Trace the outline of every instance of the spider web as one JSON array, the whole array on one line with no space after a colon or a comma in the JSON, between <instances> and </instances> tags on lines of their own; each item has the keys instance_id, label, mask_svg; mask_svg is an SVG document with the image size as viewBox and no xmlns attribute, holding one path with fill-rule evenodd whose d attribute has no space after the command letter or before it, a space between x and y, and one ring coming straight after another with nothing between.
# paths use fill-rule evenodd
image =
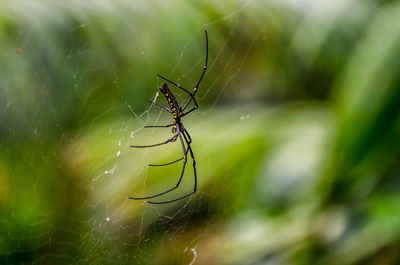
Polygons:
<instances>
[{"instance_id":1,"label":"spider web","mask_svg":"<svg viewBox=\"0 0 400 265\"><path fill-rule=\"evenodd\" d=\"M260 1L228 0L224 1L98 0L58 2L46 0L17 0L0 2L0 113L0 230L0 264L202 264L321 263L342 260L341 264L362 263L371 257L381 260L391 256L398 245L399 221L390 214L397 211L396 180L398 148L392 144L398 135L398 119L395 108L399 93L394 87L398 78L396 57L399 38L393 26L398 22L400 5L393 0L380 4L358 1ZM128 200L128 196L146 196L161 192L175 185L182 166L182 161L165 167L150 167L147 163L166 163L182 156L182 148L179 142L146 149L135 149L128 146L159 143L171 137L171 128L144 128L143 125L164 125L171 122L171 115L146 101L151 100L165 106L166 100L158 91L161 81L157 73L191 90L201 74L204 61L204 29L209 33L209 68L196 96L200 108L183 119L184 126L190 133L197 162L198 190L196 194L178 202L162 205L151 205L143 201ZM189 159L180 188L153 200L160 201L182 196L193 189L193 168ZM185 92L170 86L181 105L189 98ZM375 243L365 248L365 238ZM378 132L386 137L371 137Z\"/></svg>"},{"instance_id":2,"label":"spider web","mask_svg":"<svg viewBox=\"0 0 400 265\"><path fill-rule=\"evenodd\" d=\"M196 194L185 199L177 205L158 206L149 205L145 202L128 201L126 202L143 206L140 213L139 223L132 225L128 225L123 229L137 231L137 245L148 245L148 236L145 231L149 223L160 231L167 232L167 241L182 240L182 236L186 234L187 225L193 217L201 214L192 203L199 196L204 196L208 192L201 187L201 174L210 170L204 167L209 163L206 156L196 160L201 162L197 166L199 186ZM203 103L211 91L216 90L218 91L211 104L204 110L200 109L190 115L185 120L192 120L191 124L207 122L207 113L212 112L217 107L221 97L240 72L253 45L260 37L262 33L253 37L250 47L244 55L238 55L242 43L240 42L231 52L230 58L222 69L218 69L218 76L206 86L203 81L200 85L200 92L196 97L199 104ZM129 136L118 140L118 144L125 142L127 147L131 143L149 144L162 142L170 137L170 129L146 129L142 126L151 124L160 125L169 124L171 118L169 114L153 105L149 106L147 110L139 114L135 112L132 106L124 99L127 106L133 117L132 123L141 127L131 130ZM128 193L137 196L146 196L163 191L173 186L182 167L182 163L177 163L169 176L165 176L166 180L155 189L149 190L148 185L149 178L153 177L148 174L152 169L143 164L151 162L159 151L155 149L136 150L128 149L124 152L135 152L140 153L140 167L135 166L132 170L139 170L140 176L133 185L135 189ZM176 63L168 74L161 74L166 77L177 76L173 81L188 88L196 82L204 63L204 56L198 58L186 72L178 73L178 68L182 61L187 60L186 53L196 41L204 43L204 37L201 32L190 37L182 48ZM173 199L192 190L193 182L193 172L191 162L188 161L182 183L178 189L166 195L153 199L153 201L164 201L168 199ZM187 264L195 264L198 254L196 249L202 238L208 236L199 234L190 240L180 249L174 249L175 255L184 257L191 261ZM222 54L227 47L229 41L227 38L214 56L209 59L208 71L205 78L214 71L218 62L223 56ZM219 22L244 9L249 4L245 5L225 18L203 25L216 36L223 26ZM181 156L181 149L178 140L176 144L168 144L163 148L175 149L175 155L171 155L169 159L161 163L169 162ZM185 102L188 98L186 94L170 84L179 103ZM165 106L165 98L158 91L151 100ZM213 214L208 213L207 220L201 224L204 228L212 224ZM235 37L235 25L241 22L237 20L229 32L229 36ZM111 171L106 171L105 174L114 174L119 162L116 160ZM165 168L161 167L154 175L165 175ZM187 128L195 141L196 132L191 130L189 125ZM220 79L225 80L222 87L217 87ZM159 130L167 131L160 139ZM251 115L244 113L241 118L247 119ZM145 133L146 141L137 137ZM213 42L210 37L209 47L213 47ZM196 156L196 143L193 148ZM243 36L236 36L240 41ZM240 63L232 63L237 59ZM158 79L157 85L163 80ZM153 219L148 219L149 214ZM189 258L192 254L193 260ZM117 150L119 155L121 150Z\"/></svg>"},{"instance_id":3,"label":"spider web","mask_svg":"<svg viewBox=\"0 0 400 265\"><path fill-rule=\"evenodd\" d=\"M40 138L54 137L45 128L54 128L59 132L61 144L39 149L42 157L35 161L37 154L27 155L23 149L24 141L17 140L18 151L15 156L25 156L33 163L25 167L26 171L32 170L32 177L28 181L27 186L36 188L18 188L20 195L13 195L15 201L6 208L2 221L2 234L5 241L1 246L2 263L60 264L64 263L113 264L149 264L149 259L161 263L163 258L153 256L162 254L167 261L170 254L186 264L196 264L198 257L204 255L195 249L206 235L196 232L196 227L188 226L193 218L198 218L203 228L213 224L214 212L202 213L207 206L198 204L198 196L207 196L208 192L202 176L210 172L208 157L201 155L197 156L199 185L197 194L177 203L160 206L149 205L145 202L128 200L127 196L140 196L161 192L176 183L182 162L167 167L149 168L146 163L171 161L182 155L179 143L148 149L131 149L128 145L157 143L171 137L170 129L144 129L143 125L162 125L170 123L171 115L150 104L143 110L131 103L131 97L123 92L125 88L119 84L121 77L117 65L108 65L101 61L87 68L84 58L97 56L92 44L78 46L73 39L56 45L67 45L69 52L63 60L76 62L76 66L69 78L74 96L84 99L74 110L80 114L80 120L75 123L75 131L57 123L57 119L68 117L68 104L72 104L73 100L61 101L59 97L67 96L62 91L48 92L48 88L58 83L52 79L51 74L63 78L56 66L44 62L53 58L34 58L53 70L48 79L37 81L38 86L31 90L34 100L19 98L21 91L12 90L13 79L4 84L5 105L10 112L33 113L19 123L27 122L29 132L38 143L44 142ZM200 131L208 116L219 107L223 96L241 72L253 46L266 32L260 32L254 35L250 43L243 43L245 32L247 20L241 16L255 1L237 3L222 16L201 23L198 31L180 38L187 41L177 48L178 52L167 57L174 58L169 72L157 72L189 89L200 76L204 61L204 36L202 30L207 29L209 33L209 66L196 98L201 107L185 118L184 124L192 136L194 153L207 154L207 148L197 144L197 137L205 132ZM120 29L111 24L78 22L86 16L71 8L63 14L57 6L51 6L64 16L72 15L75 21L65 24L66 30L75 36L84 30L116 35ZM21 57L37 48L36 37L42 30L40 25L22 25L13 40L22 50ZM32 17L50 13L44 6L47 1L29 2L21 1L17 4L7 6L8 10L29 17L20 7L36 10ZM161 80L154 75L151 80L142 80L146 90L154 91L152 97L148 98L139 93L134 95L144 102L149 99L164 105L166 100L157 91ZM188 160L183 181L178 190L157 199L164 200L190 191L193 184L193 168ZM122 93L115 99L118 103L92 115L97 100L102 104L112 93L102 90L106 85ZM152 51L138 40L129 46L142 63ZM94 6L105 12L123 12L120 8L106 1L98 1ZM228 21L230 25L227 39L217 42L213 38L223 32ZM175 87L171 87L179 102L185 102L187 95ZM21 72L27 70L40 76L40 69L32 71L22 59L18 66ZM8 186L20 187L25 185L26 178L18 178ZM154 248L160 240L171 246L161 251ZM12 173L18 176L26 172L16 170L21 164L16 163ZM93 77L108 72L107 77L98 81ZM61 158L58 165L52 164L53 156ZM91 9L85 4L81 4L82 13ZM53 127L40 121L46 119L54 122ZM137 28L131 33L137 36L144 33ZM64 56L61 51L55 51L55 58ZM51 23L61 23L54 17L49 17ZM157 67L149 62L152 72L156 73ZM186 63L191 61L191 66L180 72ZM230 38L238 40L235 46L231 46ZM183 246L170 242L186 242ZM250 114L244 113L242 117L248 118ZM5 120L4 127L12 122ZM59 102L64 102L65 107L60 107ZM18 130L10 126L8 131ZM193 51L200 46L199 53ZM151 233L161 233L157 237ZM45 43L42 49L49 48ZM106 84L111 79L112 85ZM47 107L34 108L38 105Z\"/></svg>"}]
</instances>

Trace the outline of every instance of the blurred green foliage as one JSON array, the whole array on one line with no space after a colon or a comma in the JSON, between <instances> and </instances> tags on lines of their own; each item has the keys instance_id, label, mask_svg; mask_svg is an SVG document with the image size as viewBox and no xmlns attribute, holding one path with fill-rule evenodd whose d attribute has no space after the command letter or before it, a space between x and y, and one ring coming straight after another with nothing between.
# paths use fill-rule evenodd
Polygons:
<instances>
[{"instance_id":1,"label":"blurred green foliage","mask_svg":"<svg viewBox=\"0 0 400 265\"><path fill-rule=\"evenodd\" d=\"M19 0L0 3L0 208L0 264L345 264L399 264L400 220L399 170L400 108L400 3L393 1L260 1L225 0L221 1L126 1L122 0L76 1ZM204 32L206 28L210 39L209 67L198 93L199 110L185 117L184 124L191 134L198 167L199 187L195 196L172 204L155 206L126 198L159 192L175 185L179 164L161 168L148 168L147 163L164 163L182 154L174 144L146 150L134 150L128 145L159 142L170 136L170 129L142 129L143 124L165 124L172 118L148 103L150 99L165 103L156 93L161 80L154 75L158 72L190 89L200 75L204 58ZM191 189L193 170L189 164L181 187L161 199L173 198ZM180 101L185 99L185 94L175 90Z\"/></svg>"}]
</instances>

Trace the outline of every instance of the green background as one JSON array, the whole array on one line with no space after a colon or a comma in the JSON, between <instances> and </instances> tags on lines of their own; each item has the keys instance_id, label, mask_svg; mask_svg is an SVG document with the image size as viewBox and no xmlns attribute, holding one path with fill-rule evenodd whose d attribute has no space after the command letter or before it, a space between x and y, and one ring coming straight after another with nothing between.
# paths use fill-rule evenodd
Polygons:
<instances>
[{"instance_id":1,"label":"green background","mask_svg":"<svg viewBox=\"0 0 400 265\"><path fill-rule=\"evenodd\" d=\"M235 0L213 1L110 0L74 1L17 0L0 2L0 264L308 264L400 264L400 182L399 178L400 100L400 3L396 1L310 1L247 1ZM133 149L128 146L160 142L172 136L170 129L143 129L143 125L169 124L172 117L147 102L154 99L165 106L166 100L156 92L162 80L156 77L156 72L191 90L201 74L205 53L204 29L209 33L209 67L196 97L200 107L183 121L193 140L199 181L198 192L190 198L166 205L151 205L143 201L127 200L128 196L146 196L168 189L176 183L181 167L179 163L167 167L149 168L147 163L164 163L182 156L179 143L148 149ZM172 199L191 191L193 184L193 170L189 161L181 187L158 200ZM187 94L172 87L179 102L187 100Z\"/></svg>"}]
</instances>

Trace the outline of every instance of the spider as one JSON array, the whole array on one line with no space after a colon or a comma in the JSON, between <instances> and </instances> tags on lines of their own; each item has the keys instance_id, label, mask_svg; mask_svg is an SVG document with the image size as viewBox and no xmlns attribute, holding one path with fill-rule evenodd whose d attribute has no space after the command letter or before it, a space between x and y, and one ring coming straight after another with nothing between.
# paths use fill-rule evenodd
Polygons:
<instances>
[{"instance_id":1,"label":"spider","mask_svg":"<svg viewBox=\"0 0 400 265\"><path fill-rule=\"evenodd\" d=\"M168 163L162 164L149 164L149 166L166 166L177 162L183 160L182 169L178 180L175 186L157 194L151 196L141 197L129 197L129 199L138 200L145 200L155 198L175 190L180 184L183 177L187 161L187 155L189 151L192 161L194 176L194 186L193 191L175 199L164 201L148 201L148 203L155 204L164 204L174 202L185 198L195 193L197 188L197 181L196 164L193 151L191 147L192 140L188 132L183 125L181 118L187 115L198 108L198 105L195 98L199 85L203 78L207 69L208 53L208 38L207 31L205 31L206 49L205 63L201 75L192 92L190 92L177 83L173 82L158 74L157 76L169 83L177 87L191 96L181 108L170 88L163 82L159 88L166 98L169 104L169 108L164 107L152 101L148 101L152 104L172 114L173 118L173 123L166 125L148 125L143 128L163 128L172 127L172 132L174 136L161 143L141 146L136 145L132 145L129 147L138 148L146 148L158 146L174 142L179 138L182 146L183 153L183 157ZM186 110L193 99L194 107L189 110Z\"/></svg>"}]
</instances>

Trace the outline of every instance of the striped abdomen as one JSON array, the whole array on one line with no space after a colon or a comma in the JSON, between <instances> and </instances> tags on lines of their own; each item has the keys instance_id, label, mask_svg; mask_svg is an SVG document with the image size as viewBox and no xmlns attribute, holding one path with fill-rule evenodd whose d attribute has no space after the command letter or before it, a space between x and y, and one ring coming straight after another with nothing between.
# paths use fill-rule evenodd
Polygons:
<instances>
[{"instance_id":1,"label":"striped abdomen","mask_svg":"<svg viewBox=\"0 0 400 265\"><path fill-rule=\"evenodd\" d=\"M159 89L165 96L168 102L170 108L175 120L178 116L178 114L181 110L181 109L176 99L173 94L169 88L166 83L162 83Z\"/></svg>"}]
</instances>

